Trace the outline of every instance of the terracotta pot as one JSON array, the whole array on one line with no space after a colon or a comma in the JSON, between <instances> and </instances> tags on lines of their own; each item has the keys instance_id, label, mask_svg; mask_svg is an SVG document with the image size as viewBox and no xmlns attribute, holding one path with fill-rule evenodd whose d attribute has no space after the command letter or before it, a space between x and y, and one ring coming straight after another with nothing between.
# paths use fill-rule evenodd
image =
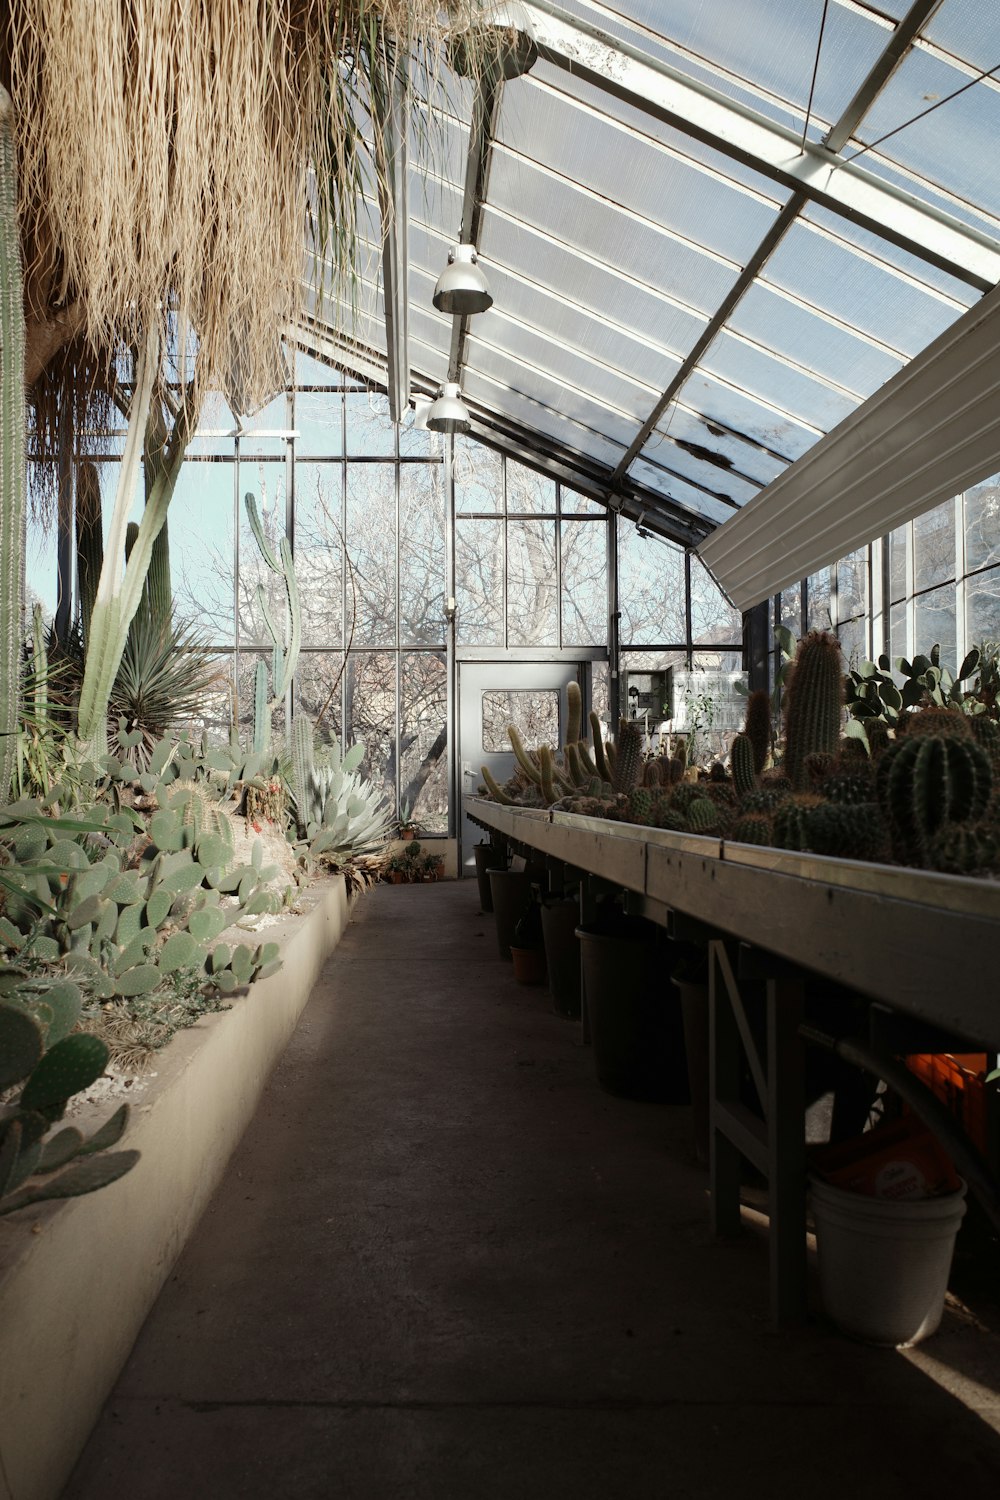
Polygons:
<instances>
[{"instance_id":1,"label":"terracotta pot","mask_svg":"<svg viewBox=\"0 0 1000 1500\"><path fill-rule=\"evenodd\" d=\"M399 837L404 841L410 841L414 839L416 830L412 828L407 828L409 829L402 830Z\"/></svg>"}]
</instances>

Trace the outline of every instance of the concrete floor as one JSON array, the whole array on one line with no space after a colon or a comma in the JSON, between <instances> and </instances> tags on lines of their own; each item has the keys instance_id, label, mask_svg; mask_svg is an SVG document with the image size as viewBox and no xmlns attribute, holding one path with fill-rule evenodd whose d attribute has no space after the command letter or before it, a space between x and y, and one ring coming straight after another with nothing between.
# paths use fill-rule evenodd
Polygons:
<instances>
[{"instance_id":1,"label":"concrete floor","mask_svg":"<svg viewBox=\"0 0 1000 1500\"><path fill-rule=\"evenodd\" d=\"M996 1305L950 1306L942 1332L910 1355L853 1345L816 1319L796 1332L774 1333L766 1315L766 1230L752 1213L739 1241L712 1241L705 1175L692 1161L689 1110L624 1102L599 1092L575 1026L551 1013L546 991L519 988L497 954L492 918L479 915L475 882L379 888L364 899L322 978L224 1182L157 1302L65 1494L65 1500L254 1500L278 1496L373 1500L714 1499L739 1492L754 1497L996 1496L1000 1485L1000 1327Z\"/></svg>"}]
</instances>

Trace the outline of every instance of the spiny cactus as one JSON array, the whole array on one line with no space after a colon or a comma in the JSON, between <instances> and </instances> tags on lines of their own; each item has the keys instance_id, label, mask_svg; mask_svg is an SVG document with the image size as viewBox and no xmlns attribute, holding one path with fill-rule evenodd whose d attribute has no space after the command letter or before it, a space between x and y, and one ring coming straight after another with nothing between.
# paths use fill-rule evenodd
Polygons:
<instances>
[{"instance_id":1,"label":"spiny cactus","mask_svg":"<svg viewBox=\"0 0 1000 1500\"><path fill-rule=\"evenodd\" d=\"M13 138L13 103L5 87L0 83L0 570L0 806L8 801L16 768L16 738L20 717L20 687L21 603L24 554L26 476L25 471L24 334L23 288L17 208L15 144Z\"/></svg>"},{"instance_id":2,"label":"spiny cactus","mask_svg":"<svg viewBox=\"0 0 1000 1500\"><path fill-rule=\"evenodd\" d=\"M773 815L774 841L777 847L793 851L809 850L808 814L822 803L821 799L811 793L800 793L786 798L775 810Z\"/></svg>"},{"instance_id":3,"label":"spiny cactus","mask_svg":"<svg viewBox=\"0 0 1000 1500\"><path fill-rule=\"evenodd\" d=\"M616 750L613 783L618 791L626 793L636 786L641 778L643 736L636 723L623 718L620 722L618 740Z\"/></svg>"},{"instance_id":4,"label":"spiny cactus","mask_svg":"<svg viewBox=\"0 0 1000 1500\"><path fill-rule=\"evenodd\" d=\"M874 784L871 774L858 770L849 770L841 768L826 777L822 784L822 793L831 803L853 805L871 802L874 797Z\"/></svg>"},{"instance_id":5,"label":"spiny cactus","mask_svg":"<svg viewBox=\"0 0 1000 1500\"><path fill-rule=\"evenodd\" d=\"M897 725L897 739L926 736L963 740L973 739L971 720L957 708L934 706L900 715Z\"/></svg>"},{"instance_id":6,"label":"spiny cactus","mask_svg":"<svg viewBox=\"0 0 1000 1500\"><path fill-rule=\"evenodd\" d=\"M807 756L821 752L836 755L840 735L844 689L841 649L836 637L823 632L812 631L800 641L794 665L785 694L785 768L794 788L803 789L808 785Z\"/></svg>"},{"instance_id":7,"label":"spiny cactus","mask_svg":"<svg viewBox=\"0 0 1000 1500\"><path fill-rule=\"evenodd\" d=\"M926 862L930 868L946 873L968 875L1000 871L1000 828L984 823L945 823L928 841Z\"/></svg>"},{"instance_id":8,"label":"spiny cactus","mask_svg":"<svg viewBox=\"0 0 1000 1500\"><path fill-rule=\"evenodd\" d=\"M924 863L928 850L928 840L946 823L974 822L987 806L992 786L992 772L988 755L970 738L908 732L881 757L876 782L878 799L891 830L894 852L904 862Z\"/></svg>"},{"instance_id":9,"label":"spiny cactus","mask_svg":"<svg viewBox=\"0 0 1000 1500\"><path fill-rule=\"evenodd\" d=\"M806 847L815 853L857 860L875 861L885 857L888 845L886 831L878 805L872 802L850 804L825 802L807 812L803 820Z\"/></svg>"},{"instance_id":10,"label":"spiny cactus","mask_svg":"<svg viewBox=\"0 0 1000 1500\"><path fill-rule=\"evenodd\" d=\"M575 744L580 740L582 721L582 694L579 684L575 681L570 681L567 685L566 695L567 709L567 725L564 741L566 745Z\"/></svg>"},{"instance_id":11,"label":"spiny cactus","mask_svg":"<svg viewBox=\"0 0 1000 1500\"><path fill-rule=\"evenodd\" d=\"M628 793L627 808L627 817L629 821L638 824L647 825L652 823L654 810L657 799L647 787L635 787Z\"/></svg>"},{"instance_id":12,"label":"spiny cactus","mask_svg":"<svg viewBox=\"0 0 1000 1500\"><path fill-rule=\"evenodd\" d=\"M76 488L76 540L78 585L81 623L85 645L89 639L91 618L104 558L101 496L98 472L95 464L88 461L78 465Z\"/></svg>"},{"instance_id":13,"label":"spiny cactus","mask_svg":"<svg viewBox=\"0 0 1000 1500\"><path fill-rule=\"evenodd\" d=\"M589 716L593 740L594 754L594 761L597 773L604 782L612 782L611 769L606 758L602 727L600 720L596 712L592 711Z\"/></svg>"},{"instance_id":14,"label":"spiny cactus","mask_svg":"<svg viewBox=\"0 0 1000 1500\"><path fill-rule=\"evenodd\" d=\"M774 841L774 832L771 818L762 812L742 814L731 826L728 836L730 840L738 842L762 846L771 846Z\"/></svg>"},{"instance_id":15,"label":"spiny cactus","mask_svg":"<svg viewBox=\"0 0 1000 1500\"><path fill-rule=\"evenodd\" d=\"M771 749L771 709L770 696L765 689L757 689L749 695L743 732L749 740L753 749L753 768L758 777L764 769Z\"/></svg>"},{"instance_id":16,"label":"spiny cactus","mask_svg":"<svg viewBox=\"0 0 1000 1500\"><path fill-rule=\"evenodd\" d=\"M790 789L764 785L746 795L742 800L742 811L746 814L761 814L769 816L790 796Z\"/></svg>"},{"instance_id":17,"label":"spiny cactus","mask_svg":"<svg viewBox=\"0 0 1000 1500\"><path fill-rule=\"evenodd\" d=\"M687 808L686 817L691 830L696 833L705 834L713 833L719 830L721 822L720 810L714 801L704 795L693 800Z\"/></svg>"},{"instance_id":18,"label":"spiny cactus","mask_svg":"<svg viewBox=\"0 0 1000 1500\"><path fill-rule=\"evenodd\" d=\"M757 788L757 774L755 749L748 733L742 732L734 737L731 749L731 765L733 782L741 798Z\"/></svg>"}]
</instances>

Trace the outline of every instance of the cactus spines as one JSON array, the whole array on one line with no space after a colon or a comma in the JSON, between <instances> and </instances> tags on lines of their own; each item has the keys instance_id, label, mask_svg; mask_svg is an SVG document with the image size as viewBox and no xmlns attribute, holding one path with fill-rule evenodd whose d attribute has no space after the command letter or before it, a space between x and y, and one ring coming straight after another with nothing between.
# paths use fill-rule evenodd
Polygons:
<instances>
[{"instance_id":1,"label":"cactus spines","mask_svg":"<svg viewBox=\"0 0 1000 1500\"><path fill-rule=\"evenodd\" d=\"M13 138L13 106L10 94L0 83L0 569L0 805L9 800L16 764L16 736L19 722L20 660L20 616L24 554L26 477L25 470L24 343L23 284L17 211L15 144Z\"/></svg>"},{"instance_id":2,"label":"cactus spines","mask_svg":"<svg viewBox=\"0 0 1000 1500\"><path fill-rule=\"evenodd\" d=\"M742 732L734 737L731 749L731 766L734 785L741 798L757 788L757 773L754 747L748 733Z\"/></svg>"},{"instance_id":3,"label":"cactus spines","mask_svg":"<svg viewBox=\"0 0 1000 1500\"><path fill-rule=\"evenodd\" d=\"M541 786L541 774L539 766L525 747L518 730L515 725L508 725L508 734L514 753L519 765L529 780L539 787Z\"/></svg>"},{"instance_id":4,"label":"cactus spines","mask_svg":"<svg viewBox=\"0 0 1000 1500\"><path fill-rule=\"evenodd\" d=\"M245 495L245 507L255 541L266 567L283 580L287 610L287 633L280 631L271 611L263 584L259 583L256 592L256 600L272 643L272 708L280 703L289 687L297 665L302 635L302 612L294 561L290 544L286 536L281 537L277 556L266 537L254 495L248 491Z\"/></svg>"},{"instance_id":5,"label":"cactus spines","mask_svg":"<svg viewBox=\"0 0 1000 1500\"><path fill-rule=\"evenodd\" d=\"M952 739L967 740L973 737L970 719L958 709L932 705L922 709L902 715L897 723L897 738L929 735Z\"/></svg>"},{"instance_id":6,"label":"cactus spines","mask_svg":"<svg viewBox=\"0 0 1000 1500\"><path fill-rule=\"evenodd\" d=\"M643 766L641 782L642 786L648 788L660 786L660 773L658 761L655 759L650 759L645 762Z\"/></svg>"},{"instance_id":7,"label":"cactus spines","mask_svg":"<svg viewBox=\"0 0 1000 1500\"><path fill-rule=\"evenodd\" d=\"M927 862L930 867L945 873L970 875L1000 870L1000 832L995 827L981 823L964 824L946 823L928 840Z\"/></svg>"},{"instance_id":8,"label":"cactus spines","mask_svg":"<svg viewBox=\"0 0 1000 1500\"><path fill-rule=\"evenodd\" d=\"M818 854L850 859L874 861L884 857L887 847L886 831L877 803L840 803L825 802L807 812L803 821L806 842L805 847Z\"/></svg>"},{"instance_id":9,"label":"cactus spines","mask_svg":"<svg viewBox=\"0 0 1000 1500\"><path fill-rule=\"evenodd\" d=\"M484 764L481 768L481 776L490 797L499 804L510 806L516 804L515 799L507 794L494 777L488 768Z\"/></svg>"},{"instance_id":10,"label":"cactus spines","mask_svg":"<svg viewBox=\"0 0 1000 1500\"><path fill-rule=\"evenodd\" d=\"M652 824L655 804L653 794L646 786L633 788L628 794L626 814L628 821L638 824Z\"/></svg>"},{"instance_id":11,"label":"cactus spines","mask_svg":"<svg viewBox=\"0 0 1000 1500\"><path fill-rule=\"evenodd\" d=\"M826 777L822 786L822 794L832 803L853 805L871 802L874 795L874 785L871 776L860 770L854 771L841 769Z\"/></svg>"},{"instance_id":12,"label":"cactus spines","mask_svg":"<svg viewBox=\"0 0 1000 1500\"><path fill-rule=\"evenodd\" d=\"M268 750L270 742L271 718L269 710L267 686L267 669L263 660L258 660L255 675L254 715L253 730L253 750L255 754L263 754Z\"/></svg>"},{"instance_id":13,"label":"cactus spines","mask_svg":"<svg viewBox=\"0 0 1000 1500\"><path fill-rule=\"evenodd\" d=\"M728 836L733 841L761 846L771 845L775 839L771 819L763 812L743 814L733 825Z\"/></svg>"},{"instance_id":14,"label":"cactus spines","mask_svg":"<svg viewBox=\"0 0 1000 1500\"><path fill-rule=\"evenodd\" d=\"M789 796L775 809L773 817L774 841L777 847L793 851L802 851L811 848L808 833L808 814L822 804L822 799L809 792Z\"/></svg>"},{"instance_id":15,"label":"cactus spines","mask_svg":"<svg viewBox=\"0 0 1000 1500\"><path fill-rule=\"evenodd\" d=\"M807 756L823 752L836 755L840 734L844 691L841 649L837 638L824 632L812 631L800 641L785 695L785 768L794 788L803 789L808 785Z\"/></svg>"},{"instance_id":16,"label":"cactus spines","mask_svg":"<svg viewBox=\"0 0 1000 1500\"><path fill-rule=\"evenodd\" d=\"M636 786L640 779L642 762L642 735L637 725L633 722L623 718L620 722L618 740L616 750L613 783L618 791L626 793Z\"/></svg>"},{"instance_id":17,"label":"cactus spines","mask_svg":"<svg viewBox=\"0 0 1000 1500\"><path fill-rule=\"evenodd\" d=\"M550 806L556 799L556 794L553 777L553 758L551 749L546 743L539 748L539 767L540 779L539 783L544 803Z\"/></svg>"},{"instance_id":18,"label":"cactus spines","mask_svg":"<svg viewBox=\"0 0 1000 1500\"><path fill-rule=\"evenodd\" d=\"M697 796L688 806L686 816L692 832L700 834L709 834L717 831L721 823L720 810L712 800L705 796Z\"/></svg>"},{"instance_id":19,"label":"cactus spines","mask_svg":"<svg viewBox=\"0 0 1000 1500\"><path fill-rule=\"evenodd\" d=\"M593 740L594 752L594 761L596 773L602 781L611 782L611 769L606 759L602 728L600 720L596 712L592 710L589 716Z\"/></svg>"},{"instance_id":20,"label":"cactus spines","mask_svg":"<svg viewBox=\"0 0 1000 1500\"><path fill-rule=\"evenodd\" d=\"M587 777L593 777L597 775L597 767L595 761L591 756L586 741L581 738L576 745L582 769Z\"/></svg>"},{"instance_id":21,"label":"cactus spines","mask_svg":"<svg viewBox=\"0 0 1000 1500\"><path fill-rule=\"evenodd\" d=\"M564 741L567 745L576 743L580 739L582 720L582 693L578 682L570 681L567 685L566 697L567 701L567 726Z\"/></svg>"},{"instance_id":22,"label":"cactus spines","mask_svg":"<svg viewBox=\"0 0 1000 1500\"><path fill-rule=\"evenodd\" d=\"M771 741L771 714L770 697L766 690L757 689L748 696L744 731L753 748L753 761L754 771L758 775L763 771L770 753Z\"/></svg>"},{"instance_id":23,"label":"cactus spines","mask_svg":"<svg viewBox=\"0 0 1000 1500\"><path fill-rule=\"evenodd\" d=\"M291 786L292 794L302 820L306 821L310 798L310 789L314 769L312 721L306 715L295 715L292 728L292 765Z\"/></svg>"},{"instance_id":24,"label":"cactus spines","mask_svg":"<svg viewBox=\"0 0 1000 1500\"><path fill-rule=\"evenodd\" d=\"M924 863L929 839L946 823L974 822L986 808L992 787L992 772L988 755L970 738L907 733L881 757L876 782L878 799L891 830L894 851L901 860Z\"/></svg>"}]
</instances>

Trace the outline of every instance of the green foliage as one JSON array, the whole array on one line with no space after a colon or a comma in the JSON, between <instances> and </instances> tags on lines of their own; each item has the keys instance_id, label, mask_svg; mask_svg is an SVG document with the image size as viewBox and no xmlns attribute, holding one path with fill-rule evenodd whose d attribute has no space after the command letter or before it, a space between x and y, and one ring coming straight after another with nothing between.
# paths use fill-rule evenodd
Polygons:
<instances>
[{"instance_id":1,"label":"green foliage","mask_svg":"<svg viewBox=\"0 0 1000 1500\"><path fill-rule=\"evenodd\" d=\"M206 694L221 681L217 655L208 649L207 638L193 626L155 615L150 607L139 610L131 623L117 673L109 698L109 750L135 766L137 774L147 770L154 747L177 725L197 716Z\"/></svg>"},{"instance_id":2,"label":"green foliage","mask_svg":"<svg viewBox=\"0 0 1000 1500\"><path fill-rule=\"evenodd\" d=\"M288 777L300 839L300 854L308 870L320 863L339 866L355 856L376 851L385 846L391 827L391 812L384 798L359 769L364 755L364 745L358 742L343 754L335 736L317 754L311 721L301 714L293 720L291 753Z\"/></svg>"},{"instance_id":3,"label":"green foliage","mask_svg":"<svg viewBox=\"0 0 1000 1500\"><path fill-rule=\"evenodd\" d=\"M21 629L20 613L24 556L23 545L26 490L24 384L24 324L23 287L17 205L17 160L13 132L13 105L7 89L0 83L0 570L0 806L9 800L15 770L16 738L20 715Z\"/></svg>"},{"instance_id":4,"label":"green foliage","mask_svg":"<svg viewBox=\"0 0 1000 1500\"><path fill-rule=\"evenodd\" d=\"M109 1056L106 1045L93 1036L79 1033L61 1038L46 1049L47 1037L43 1021L6 997L0 1000L0 1086L6 1091L21 1083L21 1091L15 1103L0 1108L0 1216L48 1200L77 1196L101 1188L130 1171L140 1157L138 1151L108 1152L124 1134L129 1109L125 1105L88 1140L72 1126L46 1139L50 1126L62 1118L68 1100L91 1085L104 1071ZM44 1010L45 993L35 1004Z\"/></svg>"}]
</instances>

